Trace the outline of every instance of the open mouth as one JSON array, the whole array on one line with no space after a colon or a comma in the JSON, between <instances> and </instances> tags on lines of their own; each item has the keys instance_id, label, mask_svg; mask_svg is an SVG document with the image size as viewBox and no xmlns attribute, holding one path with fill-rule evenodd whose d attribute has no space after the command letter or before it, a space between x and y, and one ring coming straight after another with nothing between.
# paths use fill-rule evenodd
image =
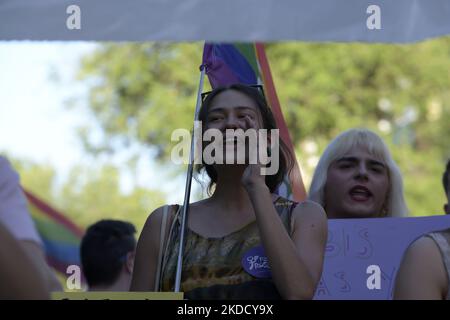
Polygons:
<instances>
[{"instance_id":1,"label":"open mouth","mask_svg":"<svg viewBox=\"0 0 450 320\"><path fill-rule=\"evenodd\" d=\"M356 186L352 188L351 188L349 192L349 194L352 200L360 202L364 202L367 201L373 196L371 191L366 187L362 186Z\"/></svg>"}]
</instances>

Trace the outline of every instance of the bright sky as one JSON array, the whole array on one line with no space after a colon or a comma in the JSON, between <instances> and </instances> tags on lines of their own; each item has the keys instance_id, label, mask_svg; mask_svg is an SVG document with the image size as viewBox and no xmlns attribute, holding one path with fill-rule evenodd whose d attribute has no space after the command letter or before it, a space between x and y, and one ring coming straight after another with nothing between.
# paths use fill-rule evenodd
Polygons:
<instances>
[{"instance_id":1,"label":"bright sky","mask_svg":"<svg viewBox=\"0 0 450 320\"><path fill-rule=\"evenodd\" d=\"M76 69L79 57L83 54L93 49L95 45L86 43L81 43L74 45L60 43L30 42L0 42L0 149L7 151L18 157L26 157L38 161L49 161L63 171L81 160L80 148L77 142L74 129L88 119L87 115L80 112L70 111L64 106L64 101L76 92L84 88L80 85L74 87L72 81L71 86L65 85L69 83ZM60 76L62 83L51 81L50 76L53 69Z\"/></svg>"},{"instance_id":2,"label":"bright sky","mask_svg":"<svg viewBox=\"0 0 450 320\"><path fill-rule=\"evenodd\" d=\"M24 158L39 162L48 162L56 168L59 179L64 179L68 173L70 168L77 164L89 165L90 159L85 155L76 135L76 128L81 125L91 124L95 127L95 122L86 109L87 88L83 83L74 80L80 57L96 48L96 43L80 42L44 42L10 41L0 43L0 152L6 152L17 158ZM161 177L156 176L161 169L155 170L148 152L140 161L138 167L139 184L154 188L161 188L168 192L176 190L168 200L172 202L181 202L183 198L179 188L184 188L184 178L175 182L161 184ZM121 179L121 187L125 192L131 188L129 177L124 170ZM67 107L67 100L77 98L77 108L71 109ZM121 155L114 158L115 164L121 164ZM57 80L52 80L56 76Z\"/></svg>"}]
</instances>

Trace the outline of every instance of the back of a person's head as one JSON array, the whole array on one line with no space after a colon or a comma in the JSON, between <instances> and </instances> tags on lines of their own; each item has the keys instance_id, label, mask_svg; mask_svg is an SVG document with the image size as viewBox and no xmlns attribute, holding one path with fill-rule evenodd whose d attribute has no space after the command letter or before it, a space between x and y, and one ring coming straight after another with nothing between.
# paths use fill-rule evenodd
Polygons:
<instances>
[{"instance_id":1,"label":"back of a person's head","mask_svg":"<svg viewBox=\"0 0 450 320\"><path fill-rule=\"evenodd\" d=\"M333 139L324 151L315 170L311 183L309 195L310 199L317 202L325 207L325 203L324 191L327 180L328 168L335 161L342 157L355 147L363 147L371 154L382 160L388 168L389 180L388 202L386 208L386 216L391 217L395 216L399 217L408 215L408 210L404 199L403 188L403 181L400 171L384 141L373 131L363 128L354 128L343 132Z\"/></svg>"},{"instance_id":2,"label":"back of a person's head","mask_svg":"<svg viewBox=\"0 0 450 320\"><path fill-rule=\"evenodd\" d=\"M102 220L88 227L85 235L82 240L80 251L83 271L89 286L108 285L113 284L118 277L126 260L127 254L135 250L136 242L134 235L136 231L135 227L131 224L127 222L115 220Z\"/></svg>"}]
</instances>

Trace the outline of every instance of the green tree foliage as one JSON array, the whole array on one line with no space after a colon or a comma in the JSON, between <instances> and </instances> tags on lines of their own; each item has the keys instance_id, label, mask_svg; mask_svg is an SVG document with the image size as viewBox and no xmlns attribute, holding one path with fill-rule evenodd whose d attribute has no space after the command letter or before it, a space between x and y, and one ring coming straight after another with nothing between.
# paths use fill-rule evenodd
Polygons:
<instances>
[{"instance_id":1,"label":"green tree foliage","mask_svg":"<svg viewBox=\"0 0 450 320\"><path fill-rule=\"evenodd\" d=\"M160 192L139 187L135 187L131 192L126 194L120 190L119 173L117 168L107 165L98 170L94 168L75 167L71 170L68 178L64 181L56 181L56 171L49 165L33 163L28 161L15 160L13 163L21 178L21 184L27 189L69 217L78 225L85 228L101 219L115 219L124 220L134 223L139 233L150 211L165 203L164 195Z\"/></svg>"},{"instance_id":2,"label":"green tree foliage","mask_svg":"<svg viewBox=\"0 0 450 320\"><path fill-rule=\"evenodd\" d=\"M390 147L404 174L407 201L414 215L440 214L444 198L440 178L446 158L450 156L450 116L450 38L445 37L416 44L404 45L369 44L340 44L280 43L267 45L267 52L277 91L306 181L308 181L319 156L329 141L343 130L358 126L368 127L380 133ZM83 137L86 145L91 147L91 151L113 150L118 147L110 142L119 140L123 142L137 141L157 150L157 158L162 161L169 161L171 148L170 135L175 128L191 128L202 52L202 43L186 44L147 43L143 44L106 44L84 59L80 69L79 79L90 83L90 108L105 133L105 141L93 147L87 130Z\"/></svg>"},{"instance_id":3,"label":"green tree foliage","mask_svg":"<svg viewBox=\"0 0 450 320\"><path fill-rule=\"evenodd\" d=\"M449 143L441 138L450 134L450 127L444 119L449 115L450 81L450 37L412 45L346 44L301 44L271 45L268 50L277 88L289 127L295 141L300 141L308 137L320 136L328 140L344 129L356 126L367 126L375 128L380 120L386 120L393 125L401 120L408 108L417 114L417 119L411 123L414 138L411 142L419 150L429 147L438 147L448 150Z\"/></svg>"},{"instance_id":4,"label":"green tree foliage","mask_svg":"<svg viewBox=\"0 0 450 320\"><path fill-rule=\"evenodd\" d=\"M198 77L198 68L201 63L201 44L178 45L154 43L155 44L106 44L92 55L85 57L79 75L80 79L89 81L92 85L90 92L90 107L105 133L105 140L99 145L94 145L90 143L88 135L84 129L82 137L86 146L92 151L113 150L115 146L123 147L136 140L152 146L156 149L158 159L167 159L167 153L171 146L171 134L174 128L191 128L193 118L192 111L195 105Z\"/></svg>"}]
</instances>

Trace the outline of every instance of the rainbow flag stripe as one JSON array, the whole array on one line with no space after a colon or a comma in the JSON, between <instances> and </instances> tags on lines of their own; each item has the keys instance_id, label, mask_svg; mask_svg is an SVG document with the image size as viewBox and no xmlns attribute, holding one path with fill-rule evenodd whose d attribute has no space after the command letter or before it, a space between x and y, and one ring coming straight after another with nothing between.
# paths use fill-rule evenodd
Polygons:
<instances>
[{"instance_id":1,"label":"rainbow flag stripe","mask_svg":"<svg viewBox=\"0 0 450 320\"><path fill-rule=\"evenodd\" d=\"M61 273L65 274L69 265L81 265L80 260L79 248L81 239L85 232L77 226L65 216L61 213L44 202L29 191L23 190L29 202L29 208L37 229L44 244L46 254L49 265Z\"/></svg>"}]
</instances>

